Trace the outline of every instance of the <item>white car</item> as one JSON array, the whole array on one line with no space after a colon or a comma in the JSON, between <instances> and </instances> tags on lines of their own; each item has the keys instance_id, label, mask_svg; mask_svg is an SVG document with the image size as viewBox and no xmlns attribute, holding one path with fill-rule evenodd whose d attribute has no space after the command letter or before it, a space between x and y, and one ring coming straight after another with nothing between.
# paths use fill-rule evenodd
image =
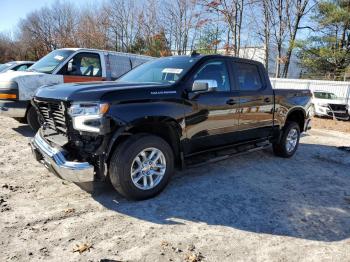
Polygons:
<instances>
[{"instance_id":1,"label":"white car","mask_svg":"<svg viewBox=\"0 0 350 262\"><path fill-rule=\"evenodd\" d=\"M349 120L350 118L350 112L349 105L346 100L346 99L339 98L333 93L326 91L314 91L313 94L313 101L315 113L316 116L323 116L335 118L339 120Z\"/></svg>"},{"instance_id":2,"label":"white car","mask_svg":"<svg viewBox=\"0 0 350 262\"><path fill-rule=\"evenodd\" d=\"M27 70L22 72L15 72L11 71L0 74L0 115L5 115L26 122L35 130L40 127L37 114L35 109L29 102L39 87L67 83L102 81L107 81L114 80L118 78L135 67L152 59L151 57L132 54L109 51L79 48L66 48L53 51L38 61Z\"/></svg>"},{"instance_id":3,"label":"white car","mask_svg":"<svg viewBox=\"0 0 350 262\"><path fill-rule=\"evenodd\" d=\"M10 71L10 70L15 71L25 71L36 62L28 61L13 61L11 62L10 62L3 64L0 65L0 73L4 73Z\"/></svg>"}]
</instances>

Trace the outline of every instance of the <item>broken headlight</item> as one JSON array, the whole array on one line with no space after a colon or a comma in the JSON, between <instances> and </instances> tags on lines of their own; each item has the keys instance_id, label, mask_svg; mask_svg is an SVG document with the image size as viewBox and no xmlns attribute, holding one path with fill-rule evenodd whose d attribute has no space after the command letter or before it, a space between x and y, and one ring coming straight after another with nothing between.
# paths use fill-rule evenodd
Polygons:
<instances>
[{"instance_id":1,"label":"broken headlight","mask_svg":"<svg viewBox=\"0 0 350 262\"><path fill-rule=\"evenodd\" d=\"M73 126L75 130L81 131L92 132L97 133L101 131L101 127L103 124L103 116L108 112L109 108L109 103L101 103L81 102L77 102L73 103L69 109L69 113L72 118L73 122Z\"/></svg>"}]
</instances>

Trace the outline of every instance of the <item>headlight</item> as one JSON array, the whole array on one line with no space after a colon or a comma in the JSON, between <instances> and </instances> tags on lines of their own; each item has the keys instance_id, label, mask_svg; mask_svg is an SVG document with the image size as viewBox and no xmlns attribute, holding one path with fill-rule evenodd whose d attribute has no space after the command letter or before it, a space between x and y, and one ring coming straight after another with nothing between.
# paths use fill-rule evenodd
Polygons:
<instances>
[{"instance_id":1,"label":"headlight","mask_svg":"<svg viewBox=\"0 0 350 262\"><path fill-rule=\"evenodd\" d=\"M0 82L0 99L18 99L18 85L16 82L12 81L7 81L9 82Z\"/></svg>"},{"instance_id":2,"label":"headlight","mask_svg":"<svg viewBox=\"0 0 350 262\"><path fill-rule=\"evenodd\" d=\"M74 117L74 116L91 115L103 115L108 112L109 108L109 104L105 103L99 104L101 103L73 103L71 107L69 109L69 114Z\"/></svg>"},{"instance_id":3,"label":"headlight","mask_svg":"<svg viewBox=\"0 0 350 262\"><path fill-rule=\"evenodd\" d=\"M318 106L325 107L329 107L329 105L325 103L318 103Z\"/></svg>"},{"instance_id":4,"label":"headlight","mask_svg":"<svg viewBox=\"0 0 350 262\"><path fill-rule=\"evenodd\" d=\"M77 130L81 131L94 132L100 132L101 128L103 124L103 116L108 112L109 108L109 103L101 103L79 102L73 103L69 109L69 113L72 117L73 123L73 127Z\"/></svg>"}]
</instances>

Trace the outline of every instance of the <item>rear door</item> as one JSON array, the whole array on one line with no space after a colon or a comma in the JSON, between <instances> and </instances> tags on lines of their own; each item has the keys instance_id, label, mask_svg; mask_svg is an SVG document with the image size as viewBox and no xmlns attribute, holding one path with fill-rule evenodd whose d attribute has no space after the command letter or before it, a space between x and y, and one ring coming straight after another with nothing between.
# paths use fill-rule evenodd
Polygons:
<instances>
[{"instance_id":1,"label":"rear door","mask_svg":"<svg viewBox=\"0 0 350 262\"><path fill-rule=\"evenodd\" d=\"M234 134L238 128L238 119L239 113L237 112L239 104L239 97L229 74L229 61L224 58L217 58L208 60L201 65L190 81L189 85L192 86L193 82L197 80L214 80L217 84L217 88L211 91L194 93L190 94L188 102L192 105L192 112L186 116L186 131L190 144L189 153L193 153L215 147L229 144L234 141Z\"/></svg>"},{"instance_id":2,"label":"rear door","mask_svg":"<svg viewBox=\"0 0 350 262\"><path fill-rule=\"evenodd\" d=\"M103 70L100 56L98 53L84 52L80 52L75 55L62 67L58 73L58 75L63 75L64 83L77 82L83 82L100 81L104 80L103 75Z\"/></svg>"},{"instance_id":3,"label":"rear door","mask_svg":"<svg viewBox=\"0 0 350 262\"><path fill-rule=\"evenodd\" d=\"M264 77L265 75L258 63L235 60L234 63L234 72L237 85L239 88L240 95L239 102L240 106L239 125L239 130L244 131L246 139L254 139L264 137L271 135L273 126L274 98L273 90Z\"/></svg>"}]
</instances>

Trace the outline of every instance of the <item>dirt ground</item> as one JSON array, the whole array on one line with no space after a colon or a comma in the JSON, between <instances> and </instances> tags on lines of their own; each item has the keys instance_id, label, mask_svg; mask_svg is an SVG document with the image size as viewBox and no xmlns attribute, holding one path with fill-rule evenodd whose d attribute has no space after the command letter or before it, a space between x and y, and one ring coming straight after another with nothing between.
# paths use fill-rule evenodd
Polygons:
<instances>
[{"instance_id":1,"label":"dirt ground","mask_svg":"<svg viewBox=\"0 0 350 262\"><path fill-rule=\"evenodd\" d=\"M301 139L301 144L296 156L288 160L274 157L271 149L252 153L202 167L178 171L164 192L156 198L140 202L128 201L122 198L109 186L102 183L79 185L63 182L49 173L39 164L34 161L27 143L32 135L28 127L10 119L0 117L0 261L193 261L350 261L350 153L336 148L345 145L350 146L350 134L315 129ZM74 251L80 245L81 254Z\"/></svg>"},{"instance_id":2,"label":"dirt ground","mask_svg":"<svg viewBox=\"0 0 350 262\"><path fill-rule=\"evenodd\" d=\"M325 118L315 117L313 121L313 128L320 129L333 130L343 132L350 133L350 121L344 121L334 120L329 118Z\"/></svg>"}]
</instances>

